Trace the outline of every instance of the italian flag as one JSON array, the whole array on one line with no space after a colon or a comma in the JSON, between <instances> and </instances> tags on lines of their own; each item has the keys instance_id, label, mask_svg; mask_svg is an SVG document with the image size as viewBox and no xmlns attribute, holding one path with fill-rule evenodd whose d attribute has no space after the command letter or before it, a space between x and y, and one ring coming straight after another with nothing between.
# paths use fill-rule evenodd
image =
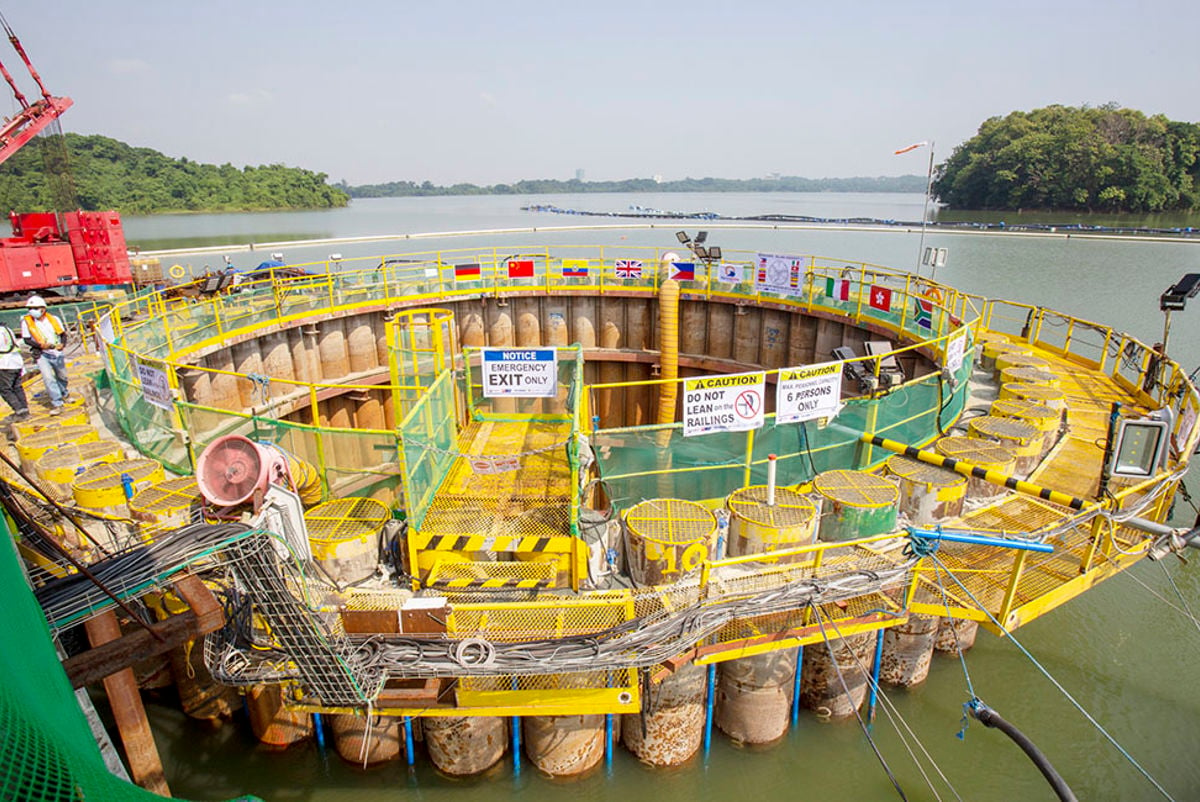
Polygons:
<instances>
[{"instance_id":1,"label":"italian flag","mask_svg":"<svg viewBox=\"0 0 1200 802\"><path fill-rule=\"evenodd\" d=\"M839 279L827 278L825 286L825 295L835 299L845 301L849 300L850 294L850 282L846 279Z\"/></svg>"}]
</instances>

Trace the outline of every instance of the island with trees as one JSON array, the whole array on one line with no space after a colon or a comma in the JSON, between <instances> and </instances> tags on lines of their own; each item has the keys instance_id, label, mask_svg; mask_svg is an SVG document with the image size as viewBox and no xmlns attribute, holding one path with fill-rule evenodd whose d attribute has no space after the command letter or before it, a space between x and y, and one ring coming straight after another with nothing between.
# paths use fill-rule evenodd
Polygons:
<instances>
[{"instance_id":1,"label":"island with trees","mask_svg":"<svg viewBox=\"0 0 1200 802\"><path fill-rule=\"evenodd\" d=\"M1072 107L1055 105L1027 112L1019 111L985 121L975 136L955 148L951 156L937 168L932 188L934 198L954 209L987 210L1062 210L1145 213L1200 210L1200 124L1172 121L1161 115L1147 116L1142 112L1110 104L1099 107Z\"/></svg>"},{"instance_id":2,"label":"island with trees","mask_svg":"<svg viewBox=\"0 0 1200 802\"><path fill-rule=\"evenodd\" d=\"M134 147L109 137L66 133L64 139L78 207L87 210L114 209L125 214L286 210L344 207L350 199L342 190L328 184L326 174L278 164L242 167L203 164L184 158L174 159L150 148ZM0 166L0 208L24 211L54 210L56 201L48 183L41 148L27 146Z\"/></svg>"}]
</instances>

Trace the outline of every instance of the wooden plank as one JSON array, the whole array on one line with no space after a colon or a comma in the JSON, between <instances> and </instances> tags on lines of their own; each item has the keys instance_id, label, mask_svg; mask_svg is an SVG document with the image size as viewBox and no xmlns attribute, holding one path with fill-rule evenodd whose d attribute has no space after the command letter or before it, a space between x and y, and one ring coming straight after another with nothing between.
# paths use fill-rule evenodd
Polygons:
<instances>
[{"instance_id":1,"label":"wooden plank","mask_svg":"<svg viewBox=\"0 0 1200 802\"><path fill-rule=\"evenodd\" d=\"M134 782L146 789L167 797L171 795L132 669L127 668L104 679L104 685L121 738ZM90 642L96 646L119 640L121 636L120 627L115 614L110 611L86 622L85 626Z\"/></svg>"},{"instance_id":2,"label":"wooden plank","mask_svg":"<svg viewBox=\"0 0 1200 802\"><path fill-rule=\"evenodd\" d=\"M145 629L140 627L118 638L103 643L63 661L63 667L74 689L78 689L102 680L143 660L167 651L201 635L195 616L190 610L150 626L163 638L159 641Z\"/></svg>"}]
</instances>

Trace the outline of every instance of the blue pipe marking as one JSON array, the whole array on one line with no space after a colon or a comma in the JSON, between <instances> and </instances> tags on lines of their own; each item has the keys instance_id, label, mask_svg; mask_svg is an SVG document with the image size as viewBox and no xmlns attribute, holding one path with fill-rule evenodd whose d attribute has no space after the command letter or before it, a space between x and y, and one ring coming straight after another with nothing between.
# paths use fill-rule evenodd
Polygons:
<instances>
[{"instance_id":1,"label":"blue pipe marking","mask_svg":"<svg viewBox=\"0 0 1200 802\"><path fill-rule=\"evenodd\" d=\"M909 526L907 530L913 539L922 539L936 542L940 541L989 546L1046 553L1053 553L1054 548L1050 544L990 537L942 530L938 528L925 530Z\"/></svg>"},{"instance_id":2,"label":"blue pipe marking","mask_svg":"<svg viewBox=\"0 0 1200 802\"><path fill-rule=\"evenodd\" d=\"M867 720L869 728L874 719L881 667L884 633L883 629L876 632L876 641L873 666L872 671L872 680L870 688L868 713Z\"/></svg>"},{"instance_id":3,"label":"blue pipe marking","mask_svg":"<svg viewBox=\"0 0 1200 802\"><path fill-rule=\"evenodd\" d=\"M521 761L520 718L517 716L511 716L511 746L513 754L514 772L514 777L519 777L521 772Z\"/></svg>"},{"instance_id":4,"label":"blue pipe marking","mask_svg":"<svg viewBox=\"0 0 1200 802\"><path fill-rule=\"evenodd\" d=\"M415 756L413 730L412 721L411 717L405 716L403 718L405 737L405 747L407 763L411 768L415 763Z\"/></svg>"},{"instance_id":5,"label":"blue pipe marking","mask_svg":"<svg viewBox=\"0 0 1200 802\"><path fill-rule=\"evenodd\" d=\"M320 713L314 712L312 715L315 735L317 744L319 750L323 755L325 748L325 737L323 729L323 720Z\"/></svg>"},{"instance_id":6,"label":"blue pipe marking","mask_svg":"<svg viewBox=\"0 0 1200 802\"><path fill-rule=\"evenodd\" d=\"M605 715L605 762L607 771L611 771L613 763L613 750L614 718L612 713Z\"/></svg>"},{"instance_id":7,"label":"blue pipe marking","mask_svg":"<svg viewBox=\"0 0 1200 802\"><path fill-rule=\"evenodd\" d=\"M706 759L710 749L713 718L715 674L716 670L716 664L710 664L708 667L707 678L708 683L706 697L705 727L704 732L703 747Z\"/></svg>"},{"instance_id":8,"label":"blue pipe marking","mask_svg":"<svg viewBox=\"0 0 1200 802\"><path fill-rule=\"evenodd\" d=\"M802 674L803 646L799 646L796 652L796 659L791 716L792 725L797 726L799 721L800 711L801 682Z\"/></svg>"}]
</instances>

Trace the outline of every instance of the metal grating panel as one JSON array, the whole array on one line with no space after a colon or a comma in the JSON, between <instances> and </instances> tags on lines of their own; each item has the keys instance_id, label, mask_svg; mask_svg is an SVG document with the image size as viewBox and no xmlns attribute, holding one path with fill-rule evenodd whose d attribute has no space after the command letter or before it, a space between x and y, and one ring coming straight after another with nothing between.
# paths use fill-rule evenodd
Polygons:
<instances>
[{"instance_id":1,"label":"metal grating panel","mask_svg":"<svg viewBox=\"0 0 1200 802\"><path fill-rule=\"evenodd\" d=\"M898 489L894 483L880 476L862 471L834 470L819 474L814 481L814 487L822 496L837 503L860 507L882 507L894 504L898 501Z\"/></svg>"}]
</instances>

